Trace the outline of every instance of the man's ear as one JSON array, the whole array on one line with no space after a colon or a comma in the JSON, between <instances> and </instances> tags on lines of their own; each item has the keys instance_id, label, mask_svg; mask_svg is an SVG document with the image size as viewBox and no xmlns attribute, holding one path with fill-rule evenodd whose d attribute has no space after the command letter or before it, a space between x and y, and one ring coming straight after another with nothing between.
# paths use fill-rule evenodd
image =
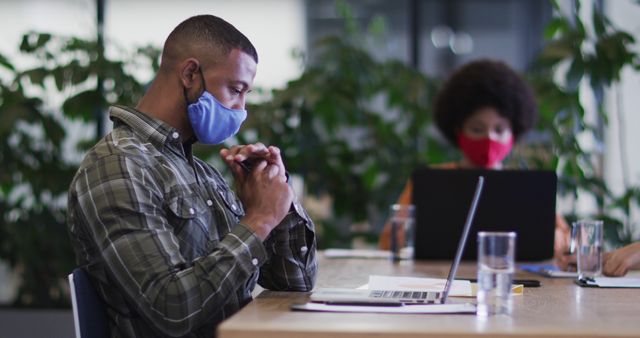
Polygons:
<instances>
[{"instance_id":1,"label":"man's ear","mask_svg":"<svg viewBox=\"0 0 640 338\"><path fill-rule=\"evenodd\" d=\"M201 83L202 79L201 80L200 64L198 60L194 58L186 58L181 64L179 71L180 80L182 84L187 90L193 88L191 87L197 86Z\"/></svg>"}]
</instances>

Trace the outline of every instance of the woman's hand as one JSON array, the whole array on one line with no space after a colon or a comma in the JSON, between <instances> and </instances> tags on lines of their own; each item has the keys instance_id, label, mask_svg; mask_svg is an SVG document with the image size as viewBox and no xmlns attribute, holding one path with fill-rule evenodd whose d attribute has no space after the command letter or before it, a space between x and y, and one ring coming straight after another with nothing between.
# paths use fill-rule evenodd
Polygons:
<instances>
[{"instance_id":1,"label":"woman's hand","mask_svg":"<svg viewBox=\"0 0 640 338\"><path fill-rule=\"evenodd\" d=\"M556 214L556 222L554 242L554 257L555 263L561 270L568 271L574 271L576 267L576 255L571 253L571 241L572 241L570 228L562 216Z\"/></svg>"},{"instance_id":2,"label":"woman's hand","mask_svg":"<svg viewBox=\"0 0 640 338\"><path fill-rule=\"evenodd\" d=\"M640 269L640 242L636 242L611 252L605 253L603 259L603 274L610 276L623 276L631 269Z\"/></svg>"}]
</instances>

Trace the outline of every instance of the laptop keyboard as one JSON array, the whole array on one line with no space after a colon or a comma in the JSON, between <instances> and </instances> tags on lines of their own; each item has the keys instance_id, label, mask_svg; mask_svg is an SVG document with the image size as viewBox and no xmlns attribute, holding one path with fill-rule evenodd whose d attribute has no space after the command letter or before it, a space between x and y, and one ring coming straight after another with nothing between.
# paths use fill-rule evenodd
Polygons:
<instances>
[{"instance_id":1,"label":"laptop keyboard","mask_svg":"<svg viewBox=\"0 0 640 338\"><path fill-rule=\"evenodd\" d=\"M433 302L440 298L440 292L431 292L409 291L378 290L371 290L369 296L373 298L386 299L400 299L401 301L427 303Z\"/></svg>"}]
</instances>

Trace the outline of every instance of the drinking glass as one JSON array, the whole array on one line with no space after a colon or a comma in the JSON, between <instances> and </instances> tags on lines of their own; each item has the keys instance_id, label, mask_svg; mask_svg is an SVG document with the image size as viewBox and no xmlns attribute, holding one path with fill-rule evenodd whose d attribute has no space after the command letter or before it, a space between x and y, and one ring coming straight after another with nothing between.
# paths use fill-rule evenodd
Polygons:
<instances>
[{"instance_id":1,"label":"drinking glass","mask_svg":"<svg viewBox=\"0 0 640 338\"><path fill-rule=\"evenodd\" d=\"M397 261L403 258L413 258L415 222L414 216L415 210L414 205L397 204L393 204L390 208L391 236L390 240L391 246L392 260Z\"/></svg>"},{"instance_id":2,"label":"drinking glass","mask_svg":"<svg viewBox=\"0 0 640 338\"><path fill-rule=\"evenodd\" d=\"M592 278L599 276L602 272L602 262L603 254L602 250L603 242L603 222L600 220L580 220L572 224L576 230L577 268L579 279Z\"/></svg>"},{"instance_id":3,"label":"drinking glass","mask_svg":"<svg viewBox=\"0 0 640 338\"><path fill-rule=\"evenodd\" d=\"M511 292L513 275L515 271L515 256L516 232L478 232L478 267L477 278L478 282L477 295L477 314L483 316L502 314L510 315L512 311L512 297Z\"/></svg>"}]
</instances>

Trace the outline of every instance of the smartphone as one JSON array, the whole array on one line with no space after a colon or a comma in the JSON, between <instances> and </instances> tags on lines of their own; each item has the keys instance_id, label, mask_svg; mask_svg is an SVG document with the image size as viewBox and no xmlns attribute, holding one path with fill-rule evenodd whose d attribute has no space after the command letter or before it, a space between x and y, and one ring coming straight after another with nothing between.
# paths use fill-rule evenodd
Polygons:
<instances>
[{"instance_id":1,"label":"smartphone","mask_svg":"<svg viewBox=\"0 0 640 338\"><path fill-rule=\"evenodd\" d=\"M235 162L247 173L251 173L252 169L256 162L256 158L252 160L248 159L240 162ZM290 180L290 174L287 172L285 172L286 180L288 184Z\"/></svg>"},{"instance_id":2,"label":"smartphone","mask_svg":"<svg viewBox=\"0 0 640 338\"><path fill-rule=\"evenodd\" d=\"M243 161L237 162L243 170L248 173L251 172L251 171L253 167L253 162L252 162L247 159Z\"/></svg>"}]
</instances>

